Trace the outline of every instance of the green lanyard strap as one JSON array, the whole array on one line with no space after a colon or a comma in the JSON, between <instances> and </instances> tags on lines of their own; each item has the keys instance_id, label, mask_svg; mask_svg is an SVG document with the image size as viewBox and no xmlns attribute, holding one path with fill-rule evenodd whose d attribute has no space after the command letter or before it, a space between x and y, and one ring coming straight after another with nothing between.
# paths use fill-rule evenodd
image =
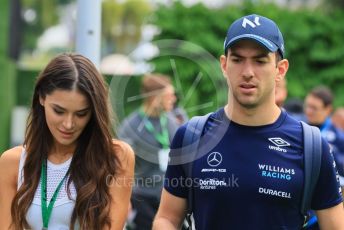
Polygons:
<instances>
[{"instance_id":1,"label":"green lanyard strap","mask_svg":"<svg viewBox=\"0 0 344 230\"><path fill-rule=\"evenodd\" d=\"M165 114L166 113L161 114L159 118L161 129L161 133L157 132L155 128L148 118L142 110L140 110L139 113L142 116L145 128L151 133L152 133L156 140L161 144L163 149L168 149L169 147L169 136L167 126L167 118Z\"/></svg>"},{"instance_id":2,"label":"green lanyard strap","mask_svg":"<svg viewBox=\"0 0 344 230\"><path fill-rule=\"evenodd\" d=\"M47 208L47 170L46 161L42 161L41 174L41 205L42 215L43 225L43 229L48 229L48 225L52 210L58 194L62 186L62 185L68 174L69 170L68 170L63 178L58 185L49 203L49 205Z\"/></svg>"}]
</instances>

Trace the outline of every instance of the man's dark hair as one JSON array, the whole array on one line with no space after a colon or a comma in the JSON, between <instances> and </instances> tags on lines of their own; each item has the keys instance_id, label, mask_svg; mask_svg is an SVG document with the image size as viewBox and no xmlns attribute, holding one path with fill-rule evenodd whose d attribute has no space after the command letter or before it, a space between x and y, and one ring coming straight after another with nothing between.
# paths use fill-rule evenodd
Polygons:
<instances>
[{"instance_id":1,"label":"man's dark hair","mask_svg":"<svg viewBox=\"0 0 344 230\"><path fill-rule=\"evenodd\" d=\"M333 101L333 94L331 90L328 87L324 86L317 86L311 90L309 94L322 100L323 103L326 108L328 105L332 105Z\"/></svg>"},{"instance_id":2,"label":"man's dark hair","mask_svg":"<svg viewBox=\"0 0 344 230\"><path fill-rule=\"evenodd\" d=\"M303 112L303 101L300 99L296 98L292 98L288 100L287 100L283 107L286 111L295 114L302 114Z\"/></svg>"}]
</instances>

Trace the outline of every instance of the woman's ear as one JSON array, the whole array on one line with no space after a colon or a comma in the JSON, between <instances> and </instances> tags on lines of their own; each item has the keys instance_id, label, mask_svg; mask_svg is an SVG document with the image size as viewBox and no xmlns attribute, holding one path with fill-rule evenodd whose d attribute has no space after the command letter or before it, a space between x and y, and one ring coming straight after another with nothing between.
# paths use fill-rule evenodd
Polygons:
<instances>
[{"instance_id":1,"label":"woman's ear","mask_svg":"<svg viewBox=\"0 0 344 230\"><path fill-rule=\"evenodd\" d=\"M44 108L44 104L45 100L40 96L39 97L39 101L42 107L43 106Z\"/></svg>"}]
</instances>

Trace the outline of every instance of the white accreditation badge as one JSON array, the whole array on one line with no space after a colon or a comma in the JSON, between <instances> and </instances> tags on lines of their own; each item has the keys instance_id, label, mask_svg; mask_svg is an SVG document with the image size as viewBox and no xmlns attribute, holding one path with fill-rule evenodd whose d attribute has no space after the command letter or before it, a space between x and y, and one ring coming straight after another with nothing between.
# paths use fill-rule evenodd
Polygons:
<instances>
[{"instance_id":1,"label":"white accreditation badge","mask_svg":"<svg viewBox=\"0 0 344 230\"><path fill-rule=\"evenodd\" d=\"M159 162L159 166L161 171L165 172L167 168L169 159L169 155L170 149L162 149L160 150L159 150L158 154Z\"/></svg>"}]
</instances>

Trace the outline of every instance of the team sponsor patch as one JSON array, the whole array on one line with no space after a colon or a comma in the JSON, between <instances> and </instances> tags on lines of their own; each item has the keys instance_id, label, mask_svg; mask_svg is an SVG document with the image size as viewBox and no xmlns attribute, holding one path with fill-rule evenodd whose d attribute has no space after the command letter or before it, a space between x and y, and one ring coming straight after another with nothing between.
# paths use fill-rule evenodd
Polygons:
<instances>
[{"instance_id":1,"label":"team sponsor patch","mask_svg":"<svg viewBox=\"0 0 344 230\"><path fill-rule=\"evenodd\" d=\"M295 174L295 170L291 168L287 168L283 167L270 165L264 164L258 164L258 168L262 177L266 177L283 180L291 180Z\"/></svg>"},{"instance_id":2,"label":"team sponsor patch","mask_svg":"<svg viewBox=\"0 0 344 230\"><path fill-rule=\"evenodd\" d=\"M291 199L291 193L283 191L282 191L271 189L259 187L258 190L259 193L261 194L265 194L267 195L280 197L284 198Z\"/></svg>"}]
</instances>

